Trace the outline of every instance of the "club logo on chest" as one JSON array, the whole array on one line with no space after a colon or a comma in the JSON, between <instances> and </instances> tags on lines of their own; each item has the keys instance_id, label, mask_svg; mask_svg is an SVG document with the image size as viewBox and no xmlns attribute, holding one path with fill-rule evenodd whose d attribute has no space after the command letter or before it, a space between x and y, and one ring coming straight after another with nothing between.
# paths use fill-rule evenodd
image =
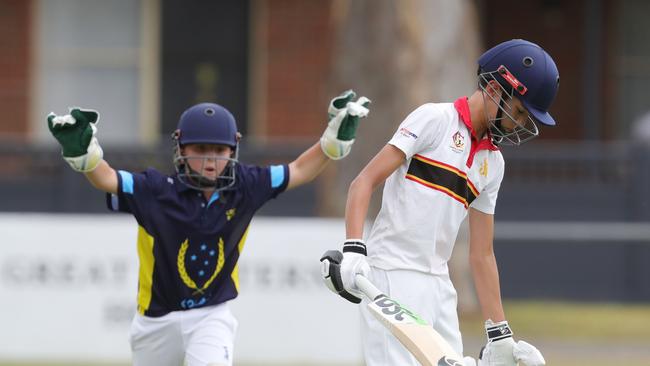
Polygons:
<instances>
[{"instance_id":1,"label":"club logo on chest","mask_svg":"<svg viewBox=\"0 0 650 366\"><path fill-rule=\"evenodd\" d=\"M456 133L452 135L452 143L450 146L453 151L458 153L462 153L464 151L465 147L465 137L459 132L461 131L457 131Z\"/></svg>"},{"instance_id":2,"label":"club logo on chest","mask_svg":"<svg viewBox=\"0 0 650 366\"><path fill-rule=\"evenodd\" d=\"M191 246L188 238L181 245L177 258L177 262L178 272L184 284L192 290L192 298L203 295L208 288L213 282L223 267L225 260L223 239L219 238L217 246L209 246L205 243L200 243L200 245ZM201 304L205 300L203 296L201 299L185 299L181 305L185 308L190 308Z\"/></svg>"}]
</instances>

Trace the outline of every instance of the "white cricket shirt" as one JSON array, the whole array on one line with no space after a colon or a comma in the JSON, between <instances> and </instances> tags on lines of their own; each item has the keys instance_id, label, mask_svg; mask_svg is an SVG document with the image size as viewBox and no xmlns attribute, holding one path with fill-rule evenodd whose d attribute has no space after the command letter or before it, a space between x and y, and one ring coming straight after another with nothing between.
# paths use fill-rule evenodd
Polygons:
<instances>
[{"instance_id":1,"label":"white cricket shirt","mask_svg":"<svg viewBox=\"0 0 650 366\"><path fill-rule=\"evenodd\" d=\"M368 260L371 265L384 269L408 269L434 274L448 274L447 266L460 225L471 207L485 213L493 214L499 189L504 171L504 160L498 148L493 145L489 136L481 141L476 140L471 124L468 102L465 96L452 103L430 103L420 106L403 121L389 143L405 152L406 160L385 182L381 208L367 239Z\"/></svg>"}]
</instances>

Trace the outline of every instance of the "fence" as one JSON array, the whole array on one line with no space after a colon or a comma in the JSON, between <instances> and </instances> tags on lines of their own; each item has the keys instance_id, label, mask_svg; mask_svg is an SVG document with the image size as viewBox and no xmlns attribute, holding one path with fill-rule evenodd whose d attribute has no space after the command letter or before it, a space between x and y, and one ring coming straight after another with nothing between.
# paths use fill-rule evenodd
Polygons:
<instances>
[{"instance_id":1,"label":"fence","mask_svg":"<svg viewBox=\"0 0 650 366\"><path fill-rule=\"evenodd\" d=\"M650 148L624 143L543 143L539 141L516 148L504 148L506 174L500 192L496 215L495 249L499 260L503 295L509 298L542 298L634 302L650 300ZM0 165L4 168L0 180L0 212L77 212L94 213L105 212L104 201L94 189L66 166L54 148L37 148L3 144L0 148ZM151 149L112 148L106 157L117 167L137 171L149 166L171 171L170 152L168 147ZM284 194L282 200L269 203L259 214L270 216L313 216L317 209L316 189L313 184ZM242 149L241 160L261 164L291 160L305 147L267 144Z\"/></svg>"}]
</instances>

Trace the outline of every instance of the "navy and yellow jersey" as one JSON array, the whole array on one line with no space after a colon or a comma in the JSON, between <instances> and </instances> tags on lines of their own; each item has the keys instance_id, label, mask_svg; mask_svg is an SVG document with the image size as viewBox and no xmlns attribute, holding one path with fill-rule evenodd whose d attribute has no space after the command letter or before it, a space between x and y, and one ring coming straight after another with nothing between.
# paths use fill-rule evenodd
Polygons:
<instances>
[{"instance_id":1,"label":"navy and yellow jersey","mask_svg":"<svg viewBox=\"0 0 650 366\"><path fill-rule=\"evenodd\" d=\"M167 176L151 168L138 174L118 170L118 195L107 195L107 204L111 210L131 213L138 223L137 250L140 263L137 303L139 313L147 316L158 317L172 311L183 310L222 303L236 297L239 289L238 268L237 263L245 242L250 222L255 212L266 202L285 190L289 180L289 170L287 165L261 167L236 164L236 185L227 191L214 194L209 201L205 200L203 192L192 189L181 183L176 176ZM219 199L219 194L226 195L224 199Z\"/></svg>"}]
</instances>

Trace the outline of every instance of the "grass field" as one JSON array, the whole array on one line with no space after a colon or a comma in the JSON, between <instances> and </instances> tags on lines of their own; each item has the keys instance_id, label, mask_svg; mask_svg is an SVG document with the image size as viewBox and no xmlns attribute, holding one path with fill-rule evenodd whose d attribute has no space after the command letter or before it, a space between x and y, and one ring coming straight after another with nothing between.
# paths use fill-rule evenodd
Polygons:
<instances>
[{"instance_id":1,"label":"grass field","mask_svg":"<svg viewBox=\"0 0 650 366\"><path fill-rule=\"evenodd\" d=\"M517 339L524 339L538 347L543 353L549 366L609 366L621 364L628 366L650 366L650 304L642 305L542 302L508 302L504 304L508 318ZM466 314L461 324L465 345L465 354L474 355L473 349L480 349L484 341L483 331L480 316Z\"/></svg>"},{"instance_id":2,"label":"grass field","mask_svg":"<svg viewBox=\"0 0 650 366\"><path fill-rule=\"evenodd\" d=\"M618 341L625 342L633 340L650 344L650 304L638 305L544 302L510 302L503 304L509 321L516 333L533 337L548 337L562 340L577 339L599 341ZM479 315L463 314L461 328L465 335L483 335L482 322Z\"/></svg>"},{"instance_id":3,"label":"grass field","mask_svg":"<svg viewBox=\"0 0 650 366\"><path fill-rule=\"evenodd\" d=\"M541 349L549 366L608 366L624 364L628 366L650 366L650 305L632 305L548 302L508 302L504 305L517 339L524 339ZM481 316L474 314L463 314L461 324L464 338L466 354L475 356L484 342ZM111 364L37 363L9 363L0 361L0 366L125 366ZM239 364L236 366L263 366ZM333 365L308 365L312 366L335 366ZM282 365L286 366L308 366L306 365Z\"/></svg>"}]
</instances>

